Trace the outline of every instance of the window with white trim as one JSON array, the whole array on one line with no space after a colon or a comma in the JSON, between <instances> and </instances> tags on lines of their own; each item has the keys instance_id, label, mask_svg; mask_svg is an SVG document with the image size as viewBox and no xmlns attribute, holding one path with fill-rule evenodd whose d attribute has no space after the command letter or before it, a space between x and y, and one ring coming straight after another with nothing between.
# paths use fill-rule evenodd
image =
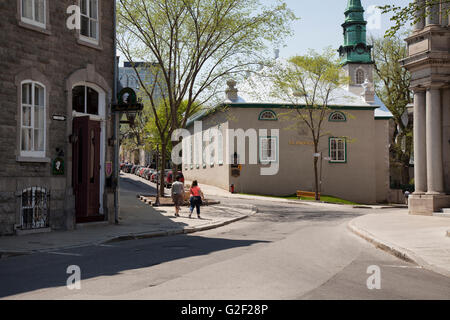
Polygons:
<instances>
[{"instance_id":1,"label":"window with white trim","mask_svg":"<svg viewBox=\"0 0 450 320\"><path fill-rule=\"evenodd\" d=\"M345 122L346 120L346 119L345 115L341 112L332 112L329 117L329 121L334 122Z\"/></svg>"},{"instance_id":2,"label":"window with white trim","mask_svg":"<svg viewBox=\"0 0 450 320\"><path fill-rule=\"evenodd\" d=\"M277 144L278 142L276 137L260 137L259 143L260 142L259 148L260 146L260 161L264 163L265 162L276 162L277 160Z\"/></svg>"},{"instance_id":3,"label":"window with white trim","mask_svg":"<svg viewBox=\"0 0 450 320\"><path fill-rule=\"evenodd\" d=\"M98 36L99 27L98 12L98 0L80 0L81 18L81 27L80 34L82 39L95 42L98 42L99 37Z\"/></svg>"},{"instance_id":4,"label":"window with white trim","mask_svg":"<svg viewBox=\"0 0 450 320\"><path fill-rule=\"evenodd\" d=\"M72 90L72 109L77 112L95 115L99 115L99 93L95 90L87 86L79 85L81 86L75 86Z\"/></svg>"},{"instance_id":5,"label":"window with white trim","mask_svg":"<svg viewBox=\"0 0 450 320\"><path fill-rule=\"evenodd\" d=\"M20 0L21 10L21 21L32 25L40 27L46 29L46 0Z\"/></svg>"},{"instance_id":6,"label":"window with white trim","mask_svg":"<svg viewBox=\"0 0 450 320\"><path fill-rule=\"evenodd\" d=\"M343 163L347 161L346 154L346 139L344 138L330 138L329 141L329 149L330 161L333 162L339 162Z\"/></svg>"},{"instance_id":7,"label":"window with white trim","mask_svg":"<svg viewBox=\"0 0 450 320\"><path fill-rule=\"evenodd\" d=\"M21 94L22 98L21 109L21 131L20 129L21 156L32 157L45 157L46 143L45 131L46 125L46 103L45 98L46 94L44 85L30 80L22 81L21 88Z\"/></svg>"},{"instance_id":8,"label":"window with white trim","mask_svg":"<svg viewBox=\"0 0 450 320\"><path fill-rule=\"evenodd\" d=\"M221 130L221 126L219 124L218 129L218 151L217 149L218 155L218 163L219 165L223 165L223 140L224 138Z\"/></svg>"}]
</instances>

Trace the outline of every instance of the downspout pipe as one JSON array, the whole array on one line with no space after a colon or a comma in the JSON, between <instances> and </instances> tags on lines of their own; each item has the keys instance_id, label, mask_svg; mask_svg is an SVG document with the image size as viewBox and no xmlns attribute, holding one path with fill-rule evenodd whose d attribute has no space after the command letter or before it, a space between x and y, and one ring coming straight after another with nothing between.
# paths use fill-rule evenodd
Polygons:
<instances>
[{"instance_id":1,"label":"downspout pipe","mask_svg":"<svg viewBox=\"0 0 450 320\"><path fill-rule=\"evenodd\" d=\"M119 178L120 174L119 155L119 138L120 112L115 112L113 117L114 121L114 181L115 179L114 188L114 216L115 224L119 224ZM114 68L113 101L114 104L117 103L117 88L118 70L117 47L116 27L117 27L116 17L117 15L116 0L112 1L114 6L113 11L113 40Z\"/></svg>"}]
</instances>

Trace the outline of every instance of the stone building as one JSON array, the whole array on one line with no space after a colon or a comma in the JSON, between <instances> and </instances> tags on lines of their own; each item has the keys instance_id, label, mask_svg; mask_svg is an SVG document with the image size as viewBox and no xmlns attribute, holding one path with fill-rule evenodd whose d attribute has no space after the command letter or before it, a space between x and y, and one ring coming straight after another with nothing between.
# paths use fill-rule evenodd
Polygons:
<instances>
[{"instance_id":1,"label":"stone building","mask_svg":"<svg viewBox=\"0 0 450 320\"><path fill-rule=\"evenodd\" d=\"M349 85L333 92L323 125L327 134L319 141L319 154L314 154L310 134L307 130L291 129L295 124L294 120L284 119L287 113L296 108L307 108L307 105L293 104L291 100L274 97L269 91L273 85L264 77L258 77L252 81L251 77L241 84L229 80L224 101L216 107L193 118L188 124L189 136L183 140L183 173L186 179L217 186L227 190L232 184L238 193L284 196L295 194L297 190L314 191L313 156L320 156L321 194L334 196L360 203L381 203L387 201L389 192L389 122L392 116L375 94L373 88L373 62L371 56L371 47L367 45L364 14L360 1L349 0L345 13L344 34L344 45L339 49L343 73L351 79ZM245 147L239 148L239 139L233 135L240 130L245 135L241 143ZM204 146L211 143L216 145L215 150ZM265 75L277 71L267 70Z\"/></svg>"},{"instance_id":2,"label":"stone building","mask_svg":"<svg viewBox=\"0 0 450 320\"><path fill-rule=\"evenodd\" d=\"M411 72L411 88L414 92L414 145L415 191L409 201L409 209L411 214L421 214L430 215L450 206L450 53L450 28L449 19L445 12L450 4L441 2L429 8L429 12L417 12L419 18L412 34L406 39L408 46L408 57L401 62ZM416 0L423 4L426 0Z\"/></svg>"},{"instance_id":3,"label":"stone building","mask_svg":"<svg viewBox=\"0 0 450 320\"><path fill-rule=\"evenodd\" d=\"M114 216L113 192L109 178L113 159L113 148L110 142L113 132L110 108L113 94L115 50L114 45L114 1L96 0L9 0L0 2L0 104L3 115L0 119L0 235L76 228L76 223L109 220L108 215ZM72 16L66 12L74 4L79 5L81 14L81 28L71 30L67 20Z\"/></svg>"}]
</instances>

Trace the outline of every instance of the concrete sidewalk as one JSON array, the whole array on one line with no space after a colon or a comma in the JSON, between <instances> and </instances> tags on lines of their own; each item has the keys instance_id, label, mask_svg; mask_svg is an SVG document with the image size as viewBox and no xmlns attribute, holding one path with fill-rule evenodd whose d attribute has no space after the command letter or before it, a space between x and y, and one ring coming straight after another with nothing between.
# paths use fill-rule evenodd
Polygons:
<instances>
[{"instance_id":1,"label":"concrete sidewalk","mask_svg":"<svg viewBox=\"0 0 450 320\"><path fill-rule=\"evenodd\" d=\"M363 216L357 218L349 222L348 227L355 233L381 249L385 250L405 260L414 262L426 269L445 275L450 277L450 237L447 236L447 232L450 228L450 219L443 217L423 216L409 215L406 210L389 210Z\"/></svg>"},{"instance_id":2,"label":"concrete sidewalk","mask_svg":"<svg viewBox=\"0 0 450 320\"><path fill-rule=\"evenodd\" d=\"M110 224L106 222L87 224L77 224L77 229L72 231L53 231L49 233L32 234L20 236L8 236L0 237L0 258L5 257L36 252L45 252L90 245L99 245L115 241L146 238L196 232L219 227L245 218L257 211L251 206L242 206L238 208L233 208L221 206L205 206L201 208L201 215L202 219L198 219L194 211L192 220L188 218L188 208L182 208L180 218L174 217L174 207L160 207L156 208L146 205L136 198L136 191L121 191L120 201L121 211L118 225Z\"/></svg>"}]
</instances>

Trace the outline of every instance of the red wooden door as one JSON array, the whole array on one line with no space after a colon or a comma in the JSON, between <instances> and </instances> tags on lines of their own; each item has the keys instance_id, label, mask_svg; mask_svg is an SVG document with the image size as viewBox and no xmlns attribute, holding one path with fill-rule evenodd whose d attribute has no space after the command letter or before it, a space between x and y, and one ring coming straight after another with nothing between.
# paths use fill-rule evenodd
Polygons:
<instances>
[{"instance_id":1,"label":"red wooden door","mask_svg":"<svg viewBox=\"0 0 450 320\"><path fill-rule=\"evenodd\" d=\"M87 222L104 220L104 216L99 214L100 204L100 122L90 120L88 116L74 118L73 123L73 132L77 139L73 144L73 183L76 205L76 222Z\"/></svg>"}]
</instances>

